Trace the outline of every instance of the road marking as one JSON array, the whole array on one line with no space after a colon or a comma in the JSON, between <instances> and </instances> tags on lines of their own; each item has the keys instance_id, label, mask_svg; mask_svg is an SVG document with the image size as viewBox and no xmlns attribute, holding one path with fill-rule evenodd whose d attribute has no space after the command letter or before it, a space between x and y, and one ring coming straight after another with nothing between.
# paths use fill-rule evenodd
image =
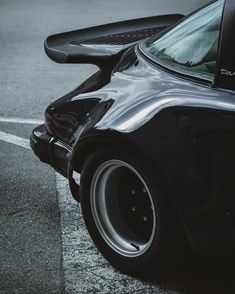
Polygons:
<instances>
[{"instance_id":1,"label":"road marking","mask_svg":"<svg viewBox=\"0 0 235 294\"><path fill-rule=\"evenodd\" d=\"M14 117L0 116L0 122L7 122L21 124L26 124L39 125L44 123L43 120L31 119L27 119L18 117Z\"/></svg>"},{"instance_id":2,"label":"road marking","mask_svg":"<svg viewBox=\"0 0 235 294\"><path fill-rule=\"evenodd\" d=\"M21 137L16 136L2 131L0 131L0 140L5 141L3 142L11 143L18 146L25 148L30 149L30 147L29 140L25 139Z\"/></svg>"},{"instance_id":3,"label":"road marking","mask_svg":"<svg viewBox=\"0 0 235 294\"><path fill-rule=\"evenodd\" d=\"M160 286L132 278L121 273L114 269L102 256L98 251L89 236L85 227L79 204L73 198L70 192L68 180L59 174L55 172L56 180L56 189L58 198L61 222L62 242L63 266L65 281L65 289L66 293L74 294L95 293L100 293L104 294L115 293L141 293L178 294L174 290L164 289ZM0 140L20 146L30 150L29 140L7 133L0 131ZM73 176L79 180L79 174Z\"/></svg>"}]
</instances>

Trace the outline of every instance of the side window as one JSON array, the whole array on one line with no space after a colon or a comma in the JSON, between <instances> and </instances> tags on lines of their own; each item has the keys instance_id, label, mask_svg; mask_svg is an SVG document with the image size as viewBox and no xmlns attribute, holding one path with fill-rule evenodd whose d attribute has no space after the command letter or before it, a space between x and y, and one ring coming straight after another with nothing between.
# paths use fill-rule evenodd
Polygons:
<instances>
[{"instance_id":1,"label":"side window","mask_svg":"<svg viewBox=\"0 0 235 294\"><path fill-rule=\"evenodd\" d=\"M174 70L183 72L189 74L212 79L216 71L216 65L217 53L220 31L220 26L224 2L224 0L219 0L214 3L204 8L192 15L176 26L173 29L156 39L149 39L145 44L145 49L151 53L163 66L169 67Z\"/></svg>"}]
</instances>

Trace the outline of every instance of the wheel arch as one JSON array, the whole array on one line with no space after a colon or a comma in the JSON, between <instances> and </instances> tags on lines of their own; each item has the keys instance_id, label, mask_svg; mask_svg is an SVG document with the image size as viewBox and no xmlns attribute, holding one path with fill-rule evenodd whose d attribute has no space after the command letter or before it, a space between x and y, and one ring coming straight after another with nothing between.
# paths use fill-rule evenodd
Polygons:
<instances>
[{"instance_id":1,"label":"wheel arch","mask_svg":"<svg viewBox=\"0 0 235 294\"><path fill-rule=\"evenodd\" d=\"M133 156L138 156L143 157L150 161L153 159L148 155L147 154L143 154L144 152L141 148L129 140L118 137L114 137L110 136L111 137L106 137L92 138L85 140L78 144L77 144L73 150L71 157L71 167L75 167L77 172L80 172L84 163L87 158L92 152L98 148L120 148L125 152L130 153L130 150ZM75 161L75 166L74 163L74 159ZM78 154L80 154L79 156L78 158Z\"/></svg>"},{"instance_id":2,"label":"wheel arch","mask_svg":"<svg viewBox=\"0 0 235 294\"><path fill-rule=\"evenodd\" d=\"M85 162L89 156L93 152L99 148L117 148L133 156L137 156L145 160L146 163L150 164L152 168L154 168L163 180L167 178L164 176L164 172L156 162L153 163L153 158L148 154L144 153L140 146L137 145L132 141L127 138L124 138L122 134L113 134L104 134L95 136L87 137L83 139L78 141L73 148L70 158L68 172L68 177L71 191L74 198L79 201L79 191L73 178L73 171L80 173Z\"/></svg>"}]
</instances>

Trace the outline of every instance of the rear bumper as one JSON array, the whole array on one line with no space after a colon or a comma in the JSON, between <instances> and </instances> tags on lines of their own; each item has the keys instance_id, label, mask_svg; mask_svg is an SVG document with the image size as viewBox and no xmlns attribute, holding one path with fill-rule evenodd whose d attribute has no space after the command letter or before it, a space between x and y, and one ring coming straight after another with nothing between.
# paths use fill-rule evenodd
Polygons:
<instances>
[{"instance_id":1,"label":"rear bumper","mask_svg":"<svg viewBox=\"0 0 235 294\"><path fill-rule=\"evenodd\" d=\"M50 165L57 171L67 178L68 178L68 166L71 153L71 147L47 133L45 125L40 125L34 129L31 135L30 140L30 144L31 148L35 154L41 161L46 163Z\"/></svg>"}]
</instances>

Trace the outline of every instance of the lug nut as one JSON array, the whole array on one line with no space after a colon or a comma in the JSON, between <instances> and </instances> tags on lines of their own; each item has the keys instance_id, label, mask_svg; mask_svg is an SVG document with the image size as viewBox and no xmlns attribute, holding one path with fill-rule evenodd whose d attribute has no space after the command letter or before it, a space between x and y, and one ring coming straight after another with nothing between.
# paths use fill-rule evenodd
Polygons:
<instances>
[{"instance_id":1,"label":"lug nut","mask_svg":"<svg viewBox=\"0 0 235 294\"><path fill-rule=\"evenodd\" d=\"M147 192L144 186L142 190L144 194L145 193Z\"/></svg>"},{"instance_id":2,"label":"lug nut","mask_svg":"<svg viewBox=\"0 0 235 294\"><path fill-rule=\"evenodd\" d=\"M136 211L136 209L133 205L133 207L131 207L131 211L134 212Z\"/></svg>"},{"instance_id":3,"label":"lug nut","mask_svg":"<svg viewBox=\"0 0 235 294\"><path fill-rule=\"evenodd\" d=\"M133 194L134 196L136 192L133 188L131 191L132 196Z\"/></svg>"},{"instance_id":4,"label":"lug nut","mask_svg":"<svg viewBox=\"0 0 235 294\"><path fill-rule=\"evenodd\" d=\"M147 222L146 221L148 220L146 216L143 216L143 221Z\"/></svg>"}]
</instances>

